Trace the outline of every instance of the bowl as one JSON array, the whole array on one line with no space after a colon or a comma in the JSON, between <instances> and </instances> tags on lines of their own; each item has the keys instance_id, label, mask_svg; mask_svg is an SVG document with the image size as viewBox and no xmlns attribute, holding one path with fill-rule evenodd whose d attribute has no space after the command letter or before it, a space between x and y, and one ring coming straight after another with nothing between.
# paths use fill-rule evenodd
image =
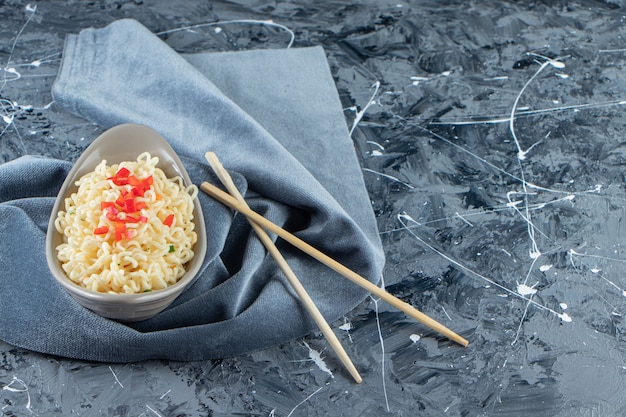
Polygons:
<instances>
[{"instance_id":1,"label":"bowl","mask_svg":"<svg viewBox=\"0 0 626 417\"><path fill-rule=\"evenodd\" d=\"M63 242L63 235L56 230L54 224L58 211L65 208L64 202L65 198L78 190L75 182L82 176L94 170L96 166L104 160L110 165L125 161L134 161L140 153L147 152L159 158L158 166L169 178L180 176L186 185L193 184L179 157L163 137L149 127L136 124L122 124L109 129L94 140L78 159L68 174L57 196L48 227L46 241L46 256L49 269L56 280L81 305L104 317L116 320L129 322L145 320L156 315L170 305L183 291L198 273L206 252L206 232L202 210L197 198L194 199L194 219L197 241L193 247L194 257L185 265L186 272L176 283L166 288L145 293L131 294L116 294L96 292L78 285L69 279L57 258L56 247Z\"/></svg>"}]
</instances>

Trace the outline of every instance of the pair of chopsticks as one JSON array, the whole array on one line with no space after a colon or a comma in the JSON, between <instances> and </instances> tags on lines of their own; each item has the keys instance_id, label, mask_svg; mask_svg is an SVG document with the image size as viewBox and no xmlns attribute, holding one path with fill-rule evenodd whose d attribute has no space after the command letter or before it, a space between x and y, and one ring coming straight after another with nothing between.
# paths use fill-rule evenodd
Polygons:
<instances>
[{"instance_id":1,"label":"pair of chopsticks","mask_svg":"<svg viewBox=\"0 0 626 417\"><path fill-rule=\"evenodd\" d=\"M294 273L265 230L272 232L356 284L432 329L465 347L470 343L448 328L406 303L392 295L348 268L252 210L237 189L229 174L213 152L206 152L205 157L226 189L228 193L207 182L201 184L200 189L222 203L246 216L252 227L265 247L275 260L277 264L343 364L357 383L362 382L362 378L353 364L334 333Z\"/></svg>"}]
</instances>

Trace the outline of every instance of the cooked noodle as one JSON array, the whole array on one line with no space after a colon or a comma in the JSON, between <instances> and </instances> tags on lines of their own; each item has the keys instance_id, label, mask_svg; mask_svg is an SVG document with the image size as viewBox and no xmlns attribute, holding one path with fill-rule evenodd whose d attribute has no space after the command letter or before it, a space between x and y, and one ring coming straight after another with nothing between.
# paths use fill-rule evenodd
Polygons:
<instances>
[{"instance_id":1,"label":"cooked noodle","mask_svg":"<svg viewBox=\"0 0 626 417\"><path fill-rule=\"evenodd\" d=\"M76 182L79 189L65 200L65 211L59 211L55 224L56 230L63 235L64 242L57 247L57 256L69 278L76 284L97 292L133 294L163 289L177 282L185 274L185 265L194 255L192 248L197 239L193 221L193 200L197 194L197 187L193 185L186 187L180 177L168 179L163 171L156 167L159 159L144 152L135 160L109 166L103 160L92 172L85 175Z\"/></svg>"}]
</instances>

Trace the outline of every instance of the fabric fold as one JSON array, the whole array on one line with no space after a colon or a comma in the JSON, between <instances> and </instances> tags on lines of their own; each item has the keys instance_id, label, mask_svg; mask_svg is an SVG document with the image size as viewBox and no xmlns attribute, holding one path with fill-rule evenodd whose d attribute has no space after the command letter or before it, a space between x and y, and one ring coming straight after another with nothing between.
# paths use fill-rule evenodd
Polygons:
<instances>
[{"instance_id":1,"label":"fabric fold","mask_svg":"<svg viewBox=\"0 0 626 417\"><path fill-rule=\"evenodd\" d=\"M55 104L105 129L121 123L143 123L160 133L182 157L191 178L198 185L212 176L203 155L213 150L227 169L234 173L251 207L375 283L382 273L384 258L373 213L322 47L180 55L138 22L126 18L101 29L90 29L68 36L59 73L53 87ZM241 214L224 221L209 196L199 195L205 216L215 215L216 221L208 222L207 235L221 237L211 246L215 256L208 255L199 278L168 309L151 319L130 325L104 319L79 306L56 285L44 262L31 265L42 293L54 300L44 309L12 286L17 280L22 286L27 279L16 258L4 258L0 278L0 337L9 343L40 352L88 360L123 362L155 358L190 360L229 357L274 345L308 334L315 326ZM365 291L279 239L278 246L327 320L338 319L365 299ZM52 184L46 175L34 176L35 185L27 192L17 180L0 187L0 212L15 216L38 257L44 257L39 221L27 221L34 212L48 212L64 176ZM60 169L66 173L70 163L46 159L23 158L0 167L0 177L18 178L35 164L42 170ZM0 238L15 235L15 227L0 226ZM18 198L38 210L30 211L12 204ZM19 317L7 318L18 311Z\"/></svg>"}]
</instances>

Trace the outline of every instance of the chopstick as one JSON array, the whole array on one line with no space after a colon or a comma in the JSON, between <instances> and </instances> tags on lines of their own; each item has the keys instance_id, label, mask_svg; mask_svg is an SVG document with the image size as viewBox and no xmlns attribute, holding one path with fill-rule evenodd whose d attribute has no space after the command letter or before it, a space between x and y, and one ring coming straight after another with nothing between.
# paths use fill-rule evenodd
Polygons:
<instances>
[{"instance_id":1,"label":"chopstick","mask_svg":"<svg viewBox=\"0 0 626 417\"><path fill-rule=\"evenodd\" d=\"M362 383L362 378L338 339L333 331L295 274L270 237L261 226L248 217L249 222L263 244L274 259L313 319L342 363L357 383ZM208 152L204 155L214 171L224 186L233 197L243 206L249 209L249 207L235 185L230 175L222 165L215 153Z\"/></svg>"},{"instance_id":2,"label":"chopstick","mask_svg":"<svg viewBox=\"0 0 626 417\"><path fill-rule=\"evenodd\" d=\"M397 298L358 274L282 228L249 208L247 204L243 204L227 193L207 182L203 182L199 188L203 191L224 204L238 211L264 228L280 237L348 279L413 318L430 328L465 347L469 344L467 340L415 308L409 304Z\"/></svg>"}]
</instances>

